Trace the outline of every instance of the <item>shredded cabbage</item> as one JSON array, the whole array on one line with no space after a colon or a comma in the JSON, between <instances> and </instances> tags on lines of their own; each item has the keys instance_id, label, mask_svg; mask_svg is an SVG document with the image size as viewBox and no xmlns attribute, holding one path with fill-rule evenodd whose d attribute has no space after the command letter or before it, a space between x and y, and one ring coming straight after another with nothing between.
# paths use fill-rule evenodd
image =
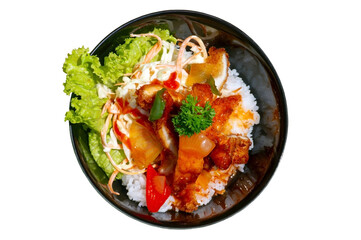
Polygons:
<instances>
[{"instance_id":1,"label":"shredded cabbage","mask_svg":"<svg viewBox=\"0 0 361 240\"><path fill-rule=\"evenodd\" d=\"M114 85L121 82L124 74L131 73L135 65L145 56L158 40L150 37L138 37L136 38L127 38L124 43L115 48L104 60L103 65L98 57L90 55L88 48L81 47L72 51L67 57L63 66L63 70L66 74L66 80L64 84L64 92L69 95L73 93L71 101L71 107L65 116L65 120L75 124L82 124L85 128L90 129L89 134L89 145L91 153L95 161L109 177L113 173L114 169L104 152L99 135L107 117L107 113L102 115L102 109L108 98L99 98L97 86L101 84L114 91L115 87ZM175 43L176 39L170 35L169 30L154 29L152 33L158 35L162 40ZM123 150L111 150L111 154L118 164L125 158ZM157 61L161 59L162 51L160 51L152 61ZM118 178L122 174L118 174Z\"/></svg>"}]
</instances>

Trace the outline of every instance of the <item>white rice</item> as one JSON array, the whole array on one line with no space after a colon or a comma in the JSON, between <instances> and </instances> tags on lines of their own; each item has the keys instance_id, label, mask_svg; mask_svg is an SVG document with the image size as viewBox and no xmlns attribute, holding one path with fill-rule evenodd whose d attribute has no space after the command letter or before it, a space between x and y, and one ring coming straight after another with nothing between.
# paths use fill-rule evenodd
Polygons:
<instances>
[{"instance_id":1,"label":"white rice","mask_svg":"<svg viewBox=\"0 0 361 240\"><path fill-rule=\"evenodd\" d=\"M249 121L251 127L246 129L241 128L238 123L234 121L232 125L231 133L236 135L239 134L246 136L250 139L251 143L250 149L254 148L253 147L253 140L252 135L253 125L258 124L260 120L260 117L257 111L258 111L259 107L258 108L256 99L250 90L250 87L243 82L242 78L239 77L239 73L235 69L231 70L229 68L228 74L228 78L221 92L223 97L225 97L236 94L240 94L242 97L242 108L246 111L251 111L254 115L254 119Z\"/></svg>"},{"instance_id":2,"label":"white rice","mask_svg":"<svg viewBox=\"0 0 361 240\"><path fill-rule=\"evenodd\" d=\"M139 202L138 206L146 206L146 174L128 175L124 174L122 178L122 185L126 187L127 191L128 198L134 201Z\"/></svg>"},{"instance_id":3,"label":"white rice","mask_svg":"<svg viewBox=\"0 0 361 240\"><path fill-rule=\"evenodd\" d=\"M233 90L237 90L236 94L241 94L242 98L242 106L245 111L251 110L254 114L254 120L253 124L259 124L259 115L257 112L258 108L256 100L249 88L243 81L236 70L229 70L228 74L229 74L228 78L221 92L223 98L235 94ZM236 164L238 165L233 165L226 170L220 170L215 167L210 171L212 177L208 185L208 188L199 192L196 196L197 202L201 205L199 206L208 204L216 193L221 193L224 191L230 177L238 171L243 172L245 164ZM137 175L124 175L122 178L122 183L128 191L127 195L132 200L138 202L139 207L146 206L146 174L139 174ZM175 200L173 196L170 196L160 209L159 212L165 212L171 209ZM251 147L253 147L252 131L252 127L245 133L252 143ZM220 172L225 173L228 177L221 179L218 177ZM234 133L239 135L239 132Z\"/></svg>"}]
</instances>

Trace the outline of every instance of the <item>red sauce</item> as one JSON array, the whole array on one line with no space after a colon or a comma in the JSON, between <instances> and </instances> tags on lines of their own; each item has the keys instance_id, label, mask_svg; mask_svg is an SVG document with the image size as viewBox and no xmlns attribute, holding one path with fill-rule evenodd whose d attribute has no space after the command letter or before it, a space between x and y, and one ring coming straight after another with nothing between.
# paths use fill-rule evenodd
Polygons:
<instances>
[{"instance_id":1,"label":"red sauce","mask_svg":"<svg viewBox=\"0 0 361 240\"><path fill-rule=\"evenodd\" d=\"M113 126L114 132L117 138L123 143L130 149L131 149L131 145L130 140L127 136L120 131L117 124L113 124L115 125Z\"/></svg>"},{"instance_id":2,"label":"red sauce","mask_svg":"<svg viewBox=\"0 0 361 240\"><path fill-rule=\"evenodd\" d=\"M176 81L177 74L175 73L177 72L172 72L170 75L169 79L167 80L163 83L165 87L171 89L175 90L179 88L180 85L178 81Z\"/></svg>"},{"instance_id":3,"label":"red sauce","mask_svg":"<svg viewBox=\"0 0 361 240\"><path fill-rule=\"evenodd\" d=\"M138 109L132 109L130 112L133 116L137 122L145 127L153 133L155 134L154 130L152 126L152 123L149 121L147 116L142 114Z\"/></svg>"},{"instance_id":4,"label":"red sauce","mask_svg":"<svg viewBox=\"0 0 361 240\"><path fill-rule=\"evenodd\" d=\"M116 102L118 103L118 107L120 110L121 114L125 114L129 113L133 115L136 118L147 119L147 116L141 113L138 109L130 107L128 102L122 98L116 98Z\"/></svg>"},{"instance_id":5,"label":"red sauce","mask_svg":"<svg viewBox=\"0 0 361 240\"><path fill-rule=\"evenodd\" d=\"M155 79L150 83L154 84L158 84L163 86L169 89L175 90L179 88L180 85L178 81L176 81L177 75L177 73L176 72L172 72L170 75L168 80L164 81L160 81L157 79Z\"/></svg>"},{"instance_id":6,"label":"red sauce","mask_svg":"<svg viewBox=\"0 0 361 240\"><path fill-rule=\"evenodd\" d=\"M119 111L120 109L121 114L124 114L129 113L132 108L129 107L129 103L122 98L116 98L116 102L118 105Z\"/></svg>"}]
</instances>

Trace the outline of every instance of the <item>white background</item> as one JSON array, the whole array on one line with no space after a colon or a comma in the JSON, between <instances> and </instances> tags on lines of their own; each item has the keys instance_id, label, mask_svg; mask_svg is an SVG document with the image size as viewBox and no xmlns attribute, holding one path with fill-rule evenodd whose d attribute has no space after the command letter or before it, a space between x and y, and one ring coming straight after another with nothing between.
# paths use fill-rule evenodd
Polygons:
<instances>
[{"instance_id":1,"label":"white background","mask_svg":"<svg viewBox=\"0 0 361 240\"><path fill-rule=\"evenodd\" d=\"M42 1L3 1L0 5L1 116L0 215L0 239L132 239L195 239L201 237L205 239L218 239L227 237L245 239L360 239L361 207L361 179L360 102L361 10L356 1L238 1L223 0L214 3L197 1ZM68 51L83 45L91 49L114 29L132 19L151 12L168 9L186 9L200 11L219 17L235 25L245 32L262 48L277 70L287 96L289 115L289 130L287 144L280 164L272 180L260 196L241 212L215 225L191 230L170 230L147 225L128 217L111 206L93 189L80 168L74 154L70 139L68 125L63 119L69 104L69 97L62 92L65 75L62 71L62 65Z\"/></svg>"}]
</instances>

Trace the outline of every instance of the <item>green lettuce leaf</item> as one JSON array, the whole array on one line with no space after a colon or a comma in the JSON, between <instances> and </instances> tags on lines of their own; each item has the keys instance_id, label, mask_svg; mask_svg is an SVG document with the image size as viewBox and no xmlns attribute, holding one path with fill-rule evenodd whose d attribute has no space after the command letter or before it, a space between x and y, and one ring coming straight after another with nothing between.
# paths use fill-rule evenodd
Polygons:
<instances>
[{"instance_id":1,"label":"green lettuce leaf","mask_svg":"<svg viewBox=\"0 0 361 240\"><path fill-rule=\"evenodd\" d=\"M114 84L121 82L121 77L126 73L130 73L143 56L147 54L157 41L157 39L150 37L138 37L136 38L127 38L124 43L120 45L104 59L104 64L102 65L98 57L90 55L89 49L82 47L74 50L67 57L63 66L63 71L67 74L64 86L64 92L69 95L74 92L75 96L71 101L71 109L66 113L65 120L69 120L72 123L84 123L91 129L95 131L100 132L103 124L107 115L101 116L102 107L107 99L98 99L96 84L100 83L105 85L114 90ZM159 35L163 40L176 43L176 39L170 35L168 30L154 29L153 33ZM162 53L161 51L152 61L159 60Z\"/></svg>"},{"instance_id":2,"label":"green lettuce leaf","mask_svg":"<svg viewBox=\"0 0 361 240\"><path fill-rule=\"evenodd\" d=\"M91 131L89 134L89 145L90 151L95 161L103 170L107 175L109 178L115 169L114 168L104 152L103 149L100 136L97 132ZM119 165L125 158L126 157L123 150L112 150L111 149L110 154L115 162ZM120 179L122 175L120 172L117 176L117 179Z\"/></svg>"},{"instance_id":3,"label":"green lettuce leaf","mask_svg":"<svg viewBox=\"0 0 361 240\"><path fill-rule=\"evenodd\" d=\"M103 64L97 56L91 56L88 49L83 47L73 50L67 57L63 66L63 70L66 74L66 80L64 84L64 92L69 95L73 93L69 110L64 118L74 124L82 124L83 127L89 130L89 145L90 151L97 165L105 172L108 177L113 173L114 169L103 150L100 137L100 133L105 121L107 114L101 115L102 109L107 99L99 99L97 91L96 84L103 84L114 90L114 84L121 82L121 77L126 73L132 72L134 67L149 50L150 50L158 40L152 37L138 37L134 38L128 38L104 59ZM161 37L163 40L176 43L176 39L170 35L168 30L154 29L153 33ZM115 162L119 164L125 157L123 150L111 150L110 154L113 158ZM160 59L162 51L152 60L156 61ZM119 173L117 178L122 177Z\"/></svg>"},{"instance_id":4,"label":"green lettuce leaf","mask_svg":"<svg viewBox=\"0 0 361 240\"><path fill-rule=\"evenodd\" d=\"M91 56L88 52L90 51L83 47L78 49L73 50L71 54L69 54L63 66L63 70L67 74L65 83L64 84L64 92L69 95L71 93L75 94L71 101L71 109L66 113L65 120L68 120L72 123L85 123L90 128L98 132L100 132L105 120L105 114L102 118L101 114L102 108L107 99L99 99L97 93L96 84L100 82L99 77L93 72L92 68L98 68L100 65L99 59L95 56Z\"/></svg>"},{"instance_id":5,"label":"green lettuce leaf","mask_svg":"<svg viewBox=\"0 0 361 240\"><path fill-rule=\"evenodd\" d=\"M90 171L97 181L103 184L107 184L108 182L108 177L105 173L98 165L95 161L90 151L89 146L88 132L87 132L79 125L73 125L72 129L74 133L77 137L76 139L76 143L79 147L79 149Z\"/></svg>"},{"instance_id":6,"label":"green lettuce leaf","mask_svg":"<svg viewBox=\"0 0 361 240\"><path fill-rule=\"evenodd\" d=\"M154 33L154 34L159 36L162 40L170 42L175 43L177 42L176 38L172 35L171 35L169 30L165 29L163 29L155 28L152 33Z\"/></svg>"},{"instance_id":7,"label":"green lettuce leaf","mask_svg":"<svg viewBox=\"0 0 361 240\"><path fill-rule=\"evenodd\" d=\"M68 120L74 124L79 123L84 123L88 127L93 130L97 131L99 134L104 124L105 120L101 115L102 108L106 100L107 99L102 99L94 98L87 96L86 97L82 96L81 98L74 97L71 101L71 106L73 109L68 111L65 116L65 120Z\"/></svg>"},{"instance_id":8,"label":"green lettuce leaf","mask_svg":"<svg viewBox=\"0 0 361 240\"><path fill-rule=\"evenodd\" d=\"M140 61L143 56L147 54L152 47L157 43L157 39L150 37L138 37L134 38L127 38L124 43L120 45L115 49L115 53L111 52L108 56L104 58L104 66L96 65L92 65L94 73L101 79L101 82L110 88L113 88L114 84L121 82L121 77L126 73L131 73L135 65ZM162 40L176 43L176 39L172 36L170 34L168 30L154 29L152 33L158 35ZM156 61L160 59L162 51L152 60Z\"/></svg>"}]
</instances>

